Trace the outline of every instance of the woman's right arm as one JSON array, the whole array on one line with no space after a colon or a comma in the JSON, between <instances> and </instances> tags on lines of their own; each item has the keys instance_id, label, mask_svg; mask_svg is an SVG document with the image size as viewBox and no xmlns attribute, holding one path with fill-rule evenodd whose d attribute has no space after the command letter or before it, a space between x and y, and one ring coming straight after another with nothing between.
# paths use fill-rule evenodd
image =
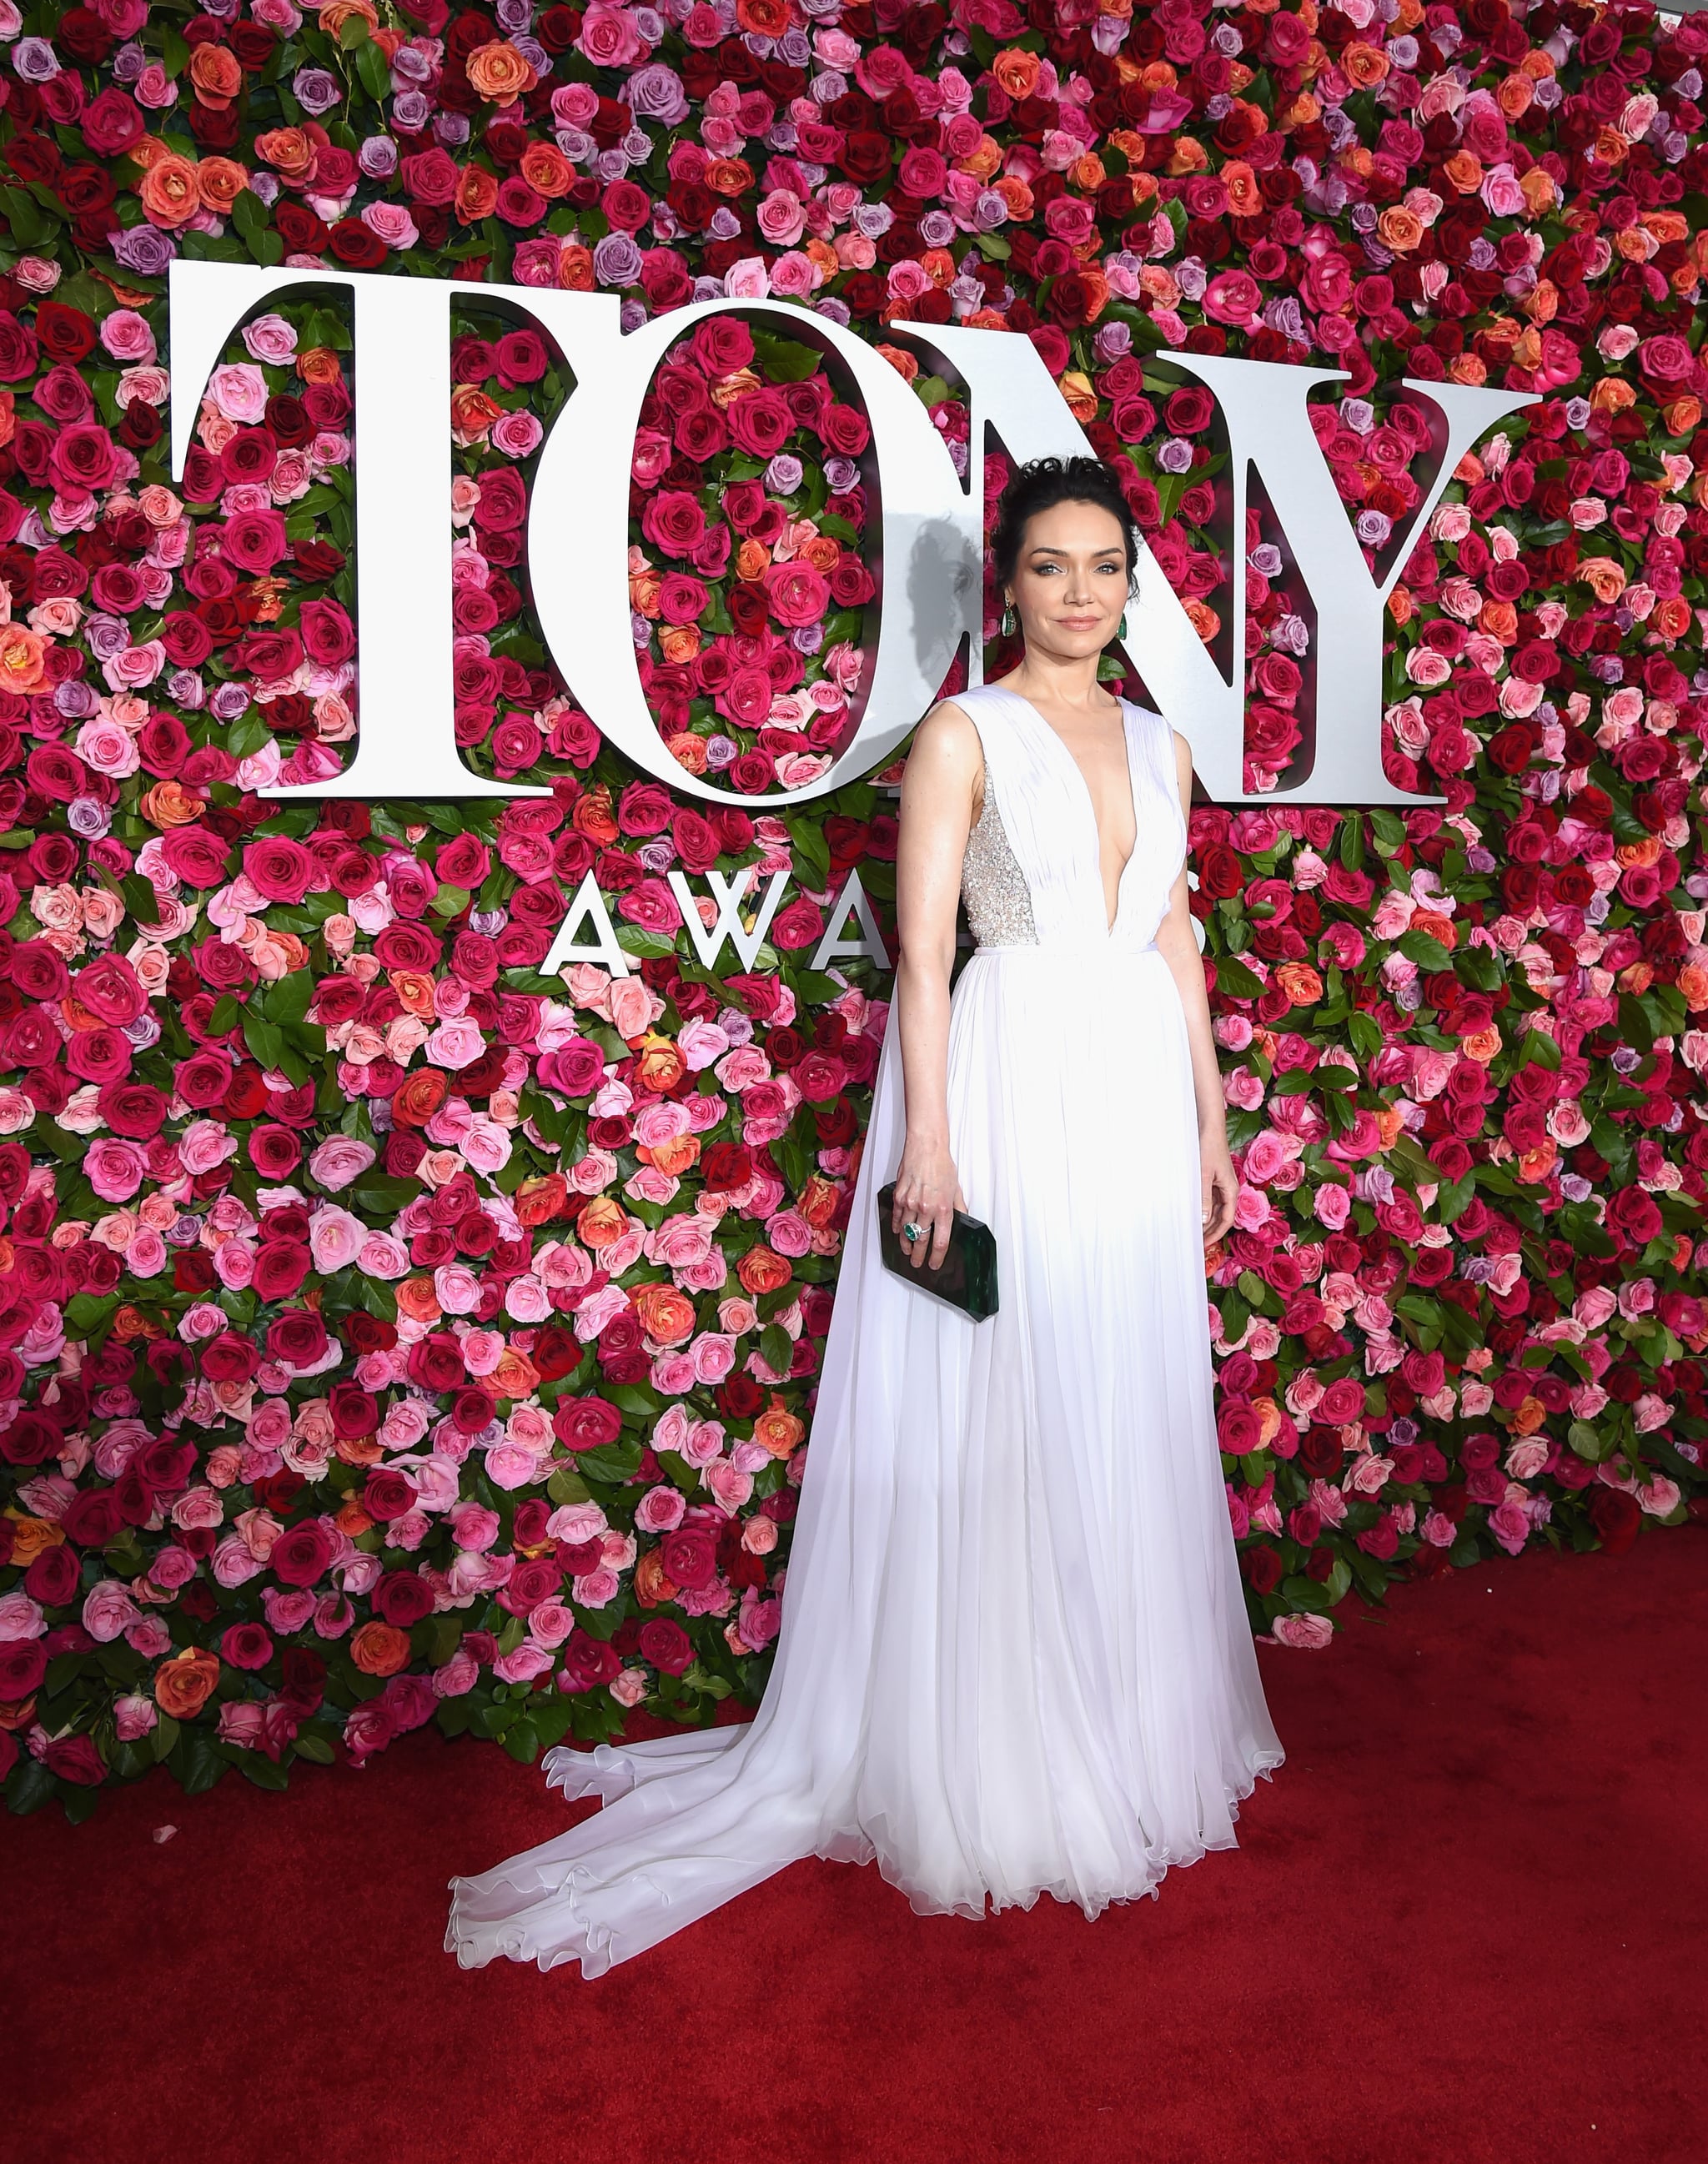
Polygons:
<instances>
[{"instance_id":1,"label":"woman's right arm","mask_svg":"<svg viewBox=\"0 0 1708 2164\"><path fill-rule=\"evenodd\" d=\"M897 918L899 951L895 985L905 1101L906 1138L896 1181L892 1229L909 1221L932 1226L928 1263L937 1268L947 1252L954 1210L966 1206L952 1158L948 1129L947 1069L950 991L962 864L984 764L978 732L965 713L945 701L920 722L904 769L897 852ZM914 1268L925 1263L928 1244L923 1239L909 1250Z\"/></svg>"}]
</instances>

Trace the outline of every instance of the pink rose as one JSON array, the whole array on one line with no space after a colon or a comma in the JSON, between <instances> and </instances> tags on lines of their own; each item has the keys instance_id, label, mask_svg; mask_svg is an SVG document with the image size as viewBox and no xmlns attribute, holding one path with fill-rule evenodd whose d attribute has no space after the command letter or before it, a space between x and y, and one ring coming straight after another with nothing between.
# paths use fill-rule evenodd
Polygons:
<instances>
[{"instance_id":1,"label":"pink rose","mask_svg":"<svg viewBox=\"0 0 1708 2164\"><path fill-rule=\"evenodd\" d=\"M91 1142L83 1159L83 1170L97 1195L104 1201L123 1202L136 1194L140 1188L147 1163L141 1150L132 1142L104 1137Z\"/></svg>"},{"instance_id":2,"label":"pink rose","mask_svg":"<svg viewBox=\"0 0 1708 2164\"><path fill-rule=\"evenodd\" d=\"M334 1135L319 1145L308 1158L307 1171L318 1185L328 1192L341 1191L376 1162L376 1153L372 1147L355 1137Z\"/></svg>"}]
</instances>

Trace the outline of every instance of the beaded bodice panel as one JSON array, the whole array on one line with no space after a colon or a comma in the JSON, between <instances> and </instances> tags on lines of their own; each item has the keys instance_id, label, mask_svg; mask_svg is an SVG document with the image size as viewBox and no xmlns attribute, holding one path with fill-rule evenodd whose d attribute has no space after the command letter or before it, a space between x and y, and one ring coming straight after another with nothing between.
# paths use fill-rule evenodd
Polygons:
<instances>
[{"instance_id":1,"label":"beaded bodice panel","mask_svg":"<svg viewBox=\"0 0 1708 2164\"><path fill-rule=\"evenodd\" d=\"M1038 943L1028 885L1012 848L997 806L994 777L987 762L981 809L970 829L963 859L961 890L970 928L977 943L984 947Z\"/></svg>"}]
</instances>

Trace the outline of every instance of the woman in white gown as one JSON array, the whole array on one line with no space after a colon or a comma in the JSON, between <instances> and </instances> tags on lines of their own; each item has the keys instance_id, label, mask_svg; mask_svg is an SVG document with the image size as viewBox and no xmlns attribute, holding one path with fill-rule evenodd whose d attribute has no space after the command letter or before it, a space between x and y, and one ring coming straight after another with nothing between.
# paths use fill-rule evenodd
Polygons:
<instances>
[{"instance_id":1,"label":"woman in white gown","mask_svg":"<svg viewBox=\"0 0 1708 2164\"><path fill-rule=\"evenodd\" d=\"M993 543L997 573L1025 630L1026 658L1011 678L943 701L917 730L903 781L898 873L900 960L810 1433L772 1678L750 1724L547 1754L548 1780L605 1807L565 1832L477 1876L455 1878L446 1946L465 1967L502 1956L602 1974L806 1855L877 1863L918 1912L976 1916L1049 1894L1085 1911L1154 1892L1165 1868L1234 1845L1238 1804L1284 1757L1262 1694L1220 1470L1202 1250L1231 1225L1235 1191L1202 971L1187 909L1185 856L1190 751L1161 717L1101 691L1096 667L1128 598L1137 541L1114 474L1090 459L1034 461L1011 480ZM880 1265L875 1195L892 1177L917 1261L938 1258L957 1204L991 1225L997 1241L999 1310L979 1322ZM949 994L956 902L964 896L978 945Z\"/></svg>"}]
</instances>

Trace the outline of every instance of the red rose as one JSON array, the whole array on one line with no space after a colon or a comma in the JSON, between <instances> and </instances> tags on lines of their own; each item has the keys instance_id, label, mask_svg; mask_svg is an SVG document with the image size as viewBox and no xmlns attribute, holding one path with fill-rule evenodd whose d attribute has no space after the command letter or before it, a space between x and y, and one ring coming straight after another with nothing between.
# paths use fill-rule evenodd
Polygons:
<instances>
[{"instance_id":1,"label":"red rose","mask_svg":"<svg viewBox=\"0 0 1708 2164\"><path fill-rule=\"evenodd\" d=\"M554 1414L553 1426L558 1439L573 1452L590 1451L612 1442L621 1431L621 1415L614 1406L596 1395L561 1399Z\"/></svg>"},{"instance_id":2,"label":"red rose","mask_svg":"<svg viewBox=\"0 0 1708 2164\"><path fill-rule=\"evenodd\" d=\"M328 1341L323 1321L315 1310L298 1308L284 1310L269 1326L266 1342L269 1358L298 1368L310 1367L324 1354Z\"/></svg>"},{"instance_id":3,"label":"red rose","mask_svg":"<svg viewBox=\"0 0 1708 2164\"><path fill-rule=\"evenodd\" d=\"M578 1626L565 1643L561 1687L567 1690L580 1691L612 1682L622 1668L622 1658L610 1643L596 1640Z\"/></svg>"},{"instance_id":4,"label":"red rose","mask_svg":"<svg viewBox=\"0 0 1708 2164\"><path fill-rule=\"evenodd\" d=\"M684 1526L667 1534L660 1546L660 1558L666 1574L676 1585L696 1591L710 1585L716 1573L716 1549L712 1536L702 1528Z\"/></svg>"},{"instance_id":5,"label":"red rose","mask_svg":"<svg viewBox=\"0 0 1708 2164\"><path fill-rule=\"evenodd\" d=\"M397 1470L377 1468L370 1472L362 1492L362 1507L370 1517L382 1523L403 1517L415 1505L418 1492L404 1473Z\"/></svg>"},{"instance_id":6,"label":"red rose","mask_svg":"<svg viewBox=\"0 0 1708 2164\"><path fill-rule=\"evenodd\" d=\"M682 1673L693 1660L693 1647L686 1632L675 1621L660 1617L650 1619L640 1627L637 1648L644 1659L664 1673L676 1675Z\"/></svg>"},{"instance_id":7,"label":"red rose","mask_svg":"<svg viewBox=\"0 0 1708 2164\"><path fill-rule=\"evenodd\" d=\"M1621 1490L1599 1485L1588 1506L1588 1514L1606 1552L1615 1555L1626 1553L1635 1541L1641 1522L1641 1509L1632 1496Z\"/></svg>"},{"instance_id":8,"label":"red rose","mask_svg":"<svg viewBox=\"0 0 1708 2164\"><path fill-rule=\"evenodd\" d=\"M406 1631L433 1612L434 1599L432 1590L418 1573L407 1568L386 1572L370 1595L371 1605L385 1620Z\"/></svg>"},{"instance_id":9,"label":"red rose","mask_svg":"<svg viewBox=\"0 0 1708 2164\"><path fill-rule=\"evenodd\" d=\"M223 1632L220 1646L220 1657L229 1666L250 1672L265 1668L274 1652L273 1641L265 1628L256 1621L234 1623Z\"/></svg>"},{"instance_id":10,"label":"red rose","mask_svg":"<svg viewBox=\"0 0 1708 2164\"><path fill-rule=\"evenodd\" d=\"M42 1762L48 1770L57 1777L81 1786L99 1786L106 1780L106 1771L92 1738L85 1735L50 1741L42 1753Z\"/></svg>"},{"instance_id":11,"label":"red rose","mask_svg":"<svg viewBox=\"0 0 1708 2164\"><path fill-rule=\"evenodd\" d=\"M39 1686L45 1675L47 1662L45 1647L40 1639L0 1641L0 1700L12 1704L26 1698Z\"/></svg>"},{"instance_id":12,"label":"red rose","mask_svg":"<svg viewBox=\"0 0 1708 2164\"><path fill-rule=\"evenodd\" d=\"M269 1557L270 1568L281 1583L304 1588L313 1585L327 1568L333 1554L333 1542L325 1527L318 1520L307 1520L285 1531L275 1542Z\"/></svg>"}]
</instances>

